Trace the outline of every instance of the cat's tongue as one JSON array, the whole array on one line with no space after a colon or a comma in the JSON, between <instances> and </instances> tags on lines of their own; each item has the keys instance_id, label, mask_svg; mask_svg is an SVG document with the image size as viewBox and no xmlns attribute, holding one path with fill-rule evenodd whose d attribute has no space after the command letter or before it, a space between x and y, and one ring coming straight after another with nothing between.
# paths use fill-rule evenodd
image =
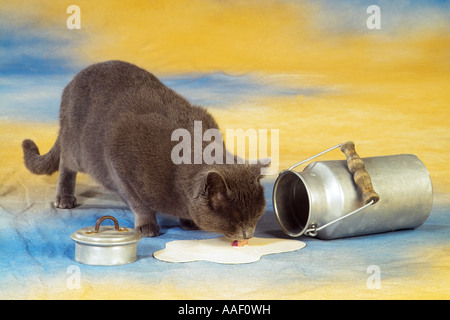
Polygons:
<instances>
[{"instance_id":1,"label":"cat's tongue","mask_svg":"<svg viewBox=\"0 0 450 320\"><path fill-rule=\"evenodd\" d=\"M248 245L248 239L246 239L241 241L237 240L234 240L231 244L231 246L236 247L243 247Z\"/></svg>"}]
</instances>

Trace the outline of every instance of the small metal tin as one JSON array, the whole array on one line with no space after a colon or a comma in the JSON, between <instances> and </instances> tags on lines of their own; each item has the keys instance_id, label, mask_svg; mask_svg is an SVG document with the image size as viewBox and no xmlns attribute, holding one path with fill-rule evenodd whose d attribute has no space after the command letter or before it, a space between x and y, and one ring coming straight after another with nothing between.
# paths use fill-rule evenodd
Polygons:
<instances>
[{"instance_id":1,"label":"small metal tin","mask_svg":"<svg viewBox=\"0 0 450 320\"><path fill-rule=\"evenodd\" d=\"M115 265L121 265L131 263L137 260L137 243L141 240L142 236L132 228L120 227L116 219L111 216L103 216L97 220L95 227L84 227L71 234L71 239L75 241L75 260L81 263L89 265L102 265L106 266ZM101 222L107 219L114 220L114 226L100 226Z\"/></svg>"}]
</instances>

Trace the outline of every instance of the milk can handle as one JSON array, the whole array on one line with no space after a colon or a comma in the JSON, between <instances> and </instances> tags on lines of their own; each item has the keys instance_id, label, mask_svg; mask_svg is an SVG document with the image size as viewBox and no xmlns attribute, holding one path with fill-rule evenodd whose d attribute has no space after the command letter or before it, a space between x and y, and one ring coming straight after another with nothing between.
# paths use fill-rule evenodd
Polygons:
<instances>
[{"instance_id":1,"label":"milk can handle","mask_svg":"<svg viewBox=\"0 0 450 320\"><path fill-rule=\"evenodd\" d=\"M293 165L287 170L291 170L296 167L324 154L340 147L342 152L346 155L348 170L353 174L354 181L362 192L365 205L349 213L322 226L318 227L317 222L313 221L305 232L306 235L313 237L317 235L317 232L328 226L359 212L376 203L379 199L379 195L374 191L370 176L366 169L363 161L356 152L354 143L350 141L342 143L321 152L311 157Z\"/></svg>"},{"instance_id":2,"label":"milk can handle","mask_svg":"<svg viewBox=\"0 0 450 320\"><path fill-rule=\"evenodd\" d=\"M351 140L342 144L340 149L345 155L347 160L347 164L349 171L353 174L353 178L358 187L362 191L364 203L367 204L371 202L376 203L379 199L379 195L375 191L373 187L370 175L365 168L364 162L363 161L356 152L354 143Z\"/></svg>"},{"instance_id":3,"label":"milk can handle","mask_svg":"<svg viewBox=\"0 0 450 320\"><path fill-rule=\"evenodd\" d=\"M291 166L288 170L291 170L296 167L311 160L335 149L340 147L342 152L345 154L347 160L347 164L349 171L353 174L353 178L355 182L361 191L363 195L363 200L366 205L371 202L375 203L379 200L379 196L374 190L372 184L370 175L365 168L364 162L363 161L356 152L354 143L351 141L349 141L330 148L302 161Z\"/></svg>"}]
</instances>

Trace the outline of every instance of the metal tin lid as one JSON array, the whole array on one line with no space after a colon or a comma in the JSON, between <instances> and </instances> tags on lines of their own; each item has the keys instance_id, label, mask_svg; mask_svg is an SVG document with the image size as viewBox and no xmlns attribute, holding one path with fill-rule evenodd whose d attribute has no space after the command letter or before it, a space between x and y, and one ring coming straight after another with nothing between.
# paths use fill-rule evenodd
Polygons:
<instances>
[{"instance_id":1,"label":"metal tin lid","mask_svg":"<svg viewBox=\"0 0 450 320\"><path fill-rule=\"evenodd\" d=\"M97 246L106 246L125 245L133 243L136 243L142 239L142 235L131 228L120 227L116 219L111 216L103 216L97 220L95 227L85 227L78 230L71 234L71 239L78 243ZM114 226L100 226L101 222L106 219L110 219L114 221Z\"/></svg>"}]
</instances>

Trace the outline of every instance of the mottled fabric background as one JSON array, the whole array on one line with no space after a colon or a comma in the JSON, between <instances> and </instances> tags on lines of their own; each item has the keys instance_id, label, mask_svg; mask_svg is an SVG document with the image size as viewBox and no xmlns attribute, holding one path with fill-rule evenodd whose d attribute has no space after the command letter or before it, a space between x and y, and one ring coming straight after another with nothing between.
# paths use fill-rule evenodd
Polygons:
<instances>
[{"instance_id":1,"label":"mottled fabric background","mask_svg":"<svg viewBox=\"0 0 450 320\"><path fill-rule=\"evenodd\" d=\"M93 299L116 298L161 299L311 299L450 298L450 172L448 164L450 143L450 21L450 3L446 1L282 1L259 0L241 1L55 1L0 1L0 299ZM91 226L103 215L114 215L123 226L133 226L133 214L116 196L104 190L87 176L79 173L76 194L80 206L70 210L54 209L57 176L36 176L29 173L22 163L21 141L26 138L34 139L43 154L49 150L57 137L60 96L64 87L78 71L90 64L111 59L125 60L147 69L190 101L208 108L222 129L279 129L278 171L329 147L348 140L354 140L361 157L409 153L417 155L428 168L433 183L434 201L432 213L424 225L413 230L327 241L302 236L308 247L296 252L265 256L259 262L242 265L223 265L205 262L171 264L157 260L151 255L171 240L213 238L221 235L202 231L183 231L174 219L159 215L162 236L143 239L138 246L138 261L128 265L112 267L85 266L74 261L74 245L69 234L82 227ZM257 237L285 237L274 216L271 196L276 174L265 179L267 208L257 228ZM371 15L366 10L372 4L381 8L381 29L369 29L366 24ZM68 29L66 22L72 14L66 10L73 3L80 8L80 29ZM321 159L344 159L340 151L334 151ZM378 286L374 286L373 277L378 270Z\"/></svg>"}]
</instances>

